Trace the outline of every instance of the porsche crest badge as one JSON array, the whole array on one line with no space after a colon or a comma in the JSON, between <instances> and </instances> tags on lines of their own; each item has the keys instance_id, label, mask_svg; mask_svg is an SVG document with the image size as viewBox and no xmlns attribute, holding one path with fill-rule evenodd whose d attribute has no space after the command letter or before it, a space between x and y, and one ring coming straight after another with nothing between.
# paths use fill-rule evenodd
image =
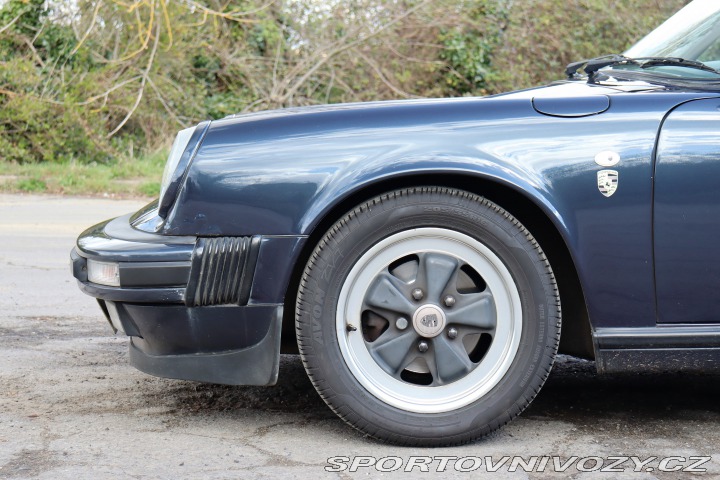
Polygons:
<instances>
[{"instance_id":1,"label":"porsche crest badge","mask_svg":"<svg viewBox=\"0 0 720 480\"><path fill-rule=\"evenodd\" d=\"M438 318L436 314L429 314L422 317L421 322L423 326L433 328L437 327L438 323Z\"/></svg>"},{"instance_id":2,"label":"porsche crest badge","mask_svg":"<svg viewBox=\"0 0 720 480\"><path fill-rule=\"evenodd\" d=\"M618 181L619 175L617 171L613 170L602 170L597 172L597 182L599 191L606 197L609 197L613 195L617 189L618 185Z\"/></svg>"}]
</instances>

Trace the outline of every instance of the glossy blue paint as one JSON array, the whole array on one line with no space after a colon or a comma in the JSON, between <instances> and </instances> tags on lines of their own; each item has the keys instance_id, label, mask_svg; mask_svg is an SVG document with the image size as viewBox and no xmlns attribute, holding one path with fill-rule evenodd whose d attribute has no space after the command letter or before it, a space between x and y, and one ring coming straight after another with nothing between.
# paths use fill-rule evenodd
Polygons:
<instances>
[{"instance_id":1,"label":"glossy blue paint","mask_svg":"<svg viewBox=\"0 0 720 480\"><path fill-rule=\"evenodd\" d=\"M195 237L176 236L170 237L143 232L132 228L129 222L132 215L128 214L99 224L89 228L80 235L77 241L77 246L83 257L105 261L121 262L190 261L195 242Z\"/></svg>"},{"instance_id":2,"label":"glossy blue paint","mask_svg":"<svg viewBox=\"0 0 720 480\"><path fill-rule=\"evenodd\" d=\"M587 297L590 318L595 327L655 325L654 276L652 258L652 199L653 151L658 130L668 110L700 95L696 93L645 88L638 92L567 81L542 88L483 98L382 102L284 110L231 118L212 123L187 175L187 180L173 209L169 212L163 233L173 235L308 235L337 202L379 181L421 174L457 174L494 181L519 191L539 206L557 227L571 252ZM598 191L595 154L608 149L619 153L619 189L608 199ZM539 97L545 111L598 113L571 118L538 113L532 104Z\"/></svg>"},{"instance_id":3,"label":"glossy blue paint","mask_svg":"<svg viewBox=\"0 0 720 480\"><path fill-rule=\"evenodd\" d=\"M662 323L715 323L720 321L720 249L718 245L720 230L717 220L720 216L720 99L714 98L683 104L670 113L663 125L658 144L655 183L655 204L654 215L658 321Z\"/></svg>"},{"instance_id":4,"label":"glossy blue paint","mask_svg":"<svg viewBox=\"0 0 720 480\"><path fill-rule=\"evenodd\" d=\"M295 259L297 259L306 240L303 236L266 236L262 238L251 291L249 305L278 304L283 302L293 269Z\"/></svg>"},{"instance_id":5,"label":"glossy blue paint","mask_svg":"<svg viewBox=\"0 0 720 480\"><path fill-rule=\"evenodd\" d=\"M565 117L580 117L599 114L604 112L610 107L610 98L606 95L597 95L588 97L579 103L575 97L562 97L558 98L550 97L534 97L532 100L533 106L538 113L552 116Z\"/></svg>"}]
</instances>

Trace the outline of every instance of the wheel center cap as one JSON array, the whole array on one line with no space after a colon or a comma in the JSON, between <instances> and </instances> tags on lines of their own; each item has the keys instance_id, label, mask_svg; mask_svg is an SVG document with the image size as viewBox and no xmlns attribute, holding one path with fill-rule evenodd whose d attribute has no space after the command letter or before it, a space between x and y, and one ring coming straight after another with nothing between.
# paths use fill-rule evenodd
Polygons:
<instances>
[{"instance_id":1,"label":"wheel center cap","mask_svg":"<svg viewBox=\"0 0 720 480\"><path fill-rule=\"evenodd\" d=\"M417 333L422 336L428 338L434 337L441 333L445 327L446 323L446 318L442 309L435 305L431 304L426 304L417 309L413 316L413 325Z\"/></svg>"}]
</instances>

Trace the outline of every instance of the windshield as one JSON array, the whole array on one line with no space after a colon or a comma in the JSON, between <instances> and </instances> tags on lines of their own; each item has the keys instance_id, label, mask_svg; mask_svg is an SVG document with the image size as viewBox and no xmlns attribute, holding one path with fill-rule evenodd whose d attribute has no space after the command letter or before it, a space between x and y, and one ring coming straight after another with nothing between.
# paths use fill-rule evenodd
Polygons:
<instances>
[{"instance_id":1,"label":"windshield","mask_svg":"<svg viewBox=\"0 0 720 480\"><path fill-rule=\"evenodd\" d=\"M695 0L677 13L657 28L624 53L625 56L633 58L650 57L676 57L691 60L698 60L715 69L720 68L720 0Z\"/></svg>"}]
</instances>

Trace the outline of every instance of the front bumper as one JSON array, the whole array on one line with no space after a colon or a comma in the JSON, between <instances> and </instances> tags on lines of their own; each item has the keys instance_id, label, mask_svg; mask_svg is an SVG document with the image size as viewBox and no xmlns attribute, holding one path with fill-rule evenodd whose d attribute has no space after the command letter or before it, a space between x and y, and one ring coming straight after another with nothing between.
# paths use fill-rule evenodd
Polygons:
<instances>
[{"instance_id":1,"label":"front bumper","mask_svg":"<svg viewBox=\"0 0 720 480\"><path fill-rule=\"evenodd\" d=\"M130 363L140 370L156 376L235 385L271 385L277 381L283 311L283 300L290 274L290 266L304 239L300 237L192 237L166 236L133 229L128 215L92 227L82 234L71 254L72 270L81 290L97 299L103 312L115 331L121 331L130 337ZM89 282L87 276L87 259L118 263L120 287L113 287Z\"/></svg>"}]
</instances>

